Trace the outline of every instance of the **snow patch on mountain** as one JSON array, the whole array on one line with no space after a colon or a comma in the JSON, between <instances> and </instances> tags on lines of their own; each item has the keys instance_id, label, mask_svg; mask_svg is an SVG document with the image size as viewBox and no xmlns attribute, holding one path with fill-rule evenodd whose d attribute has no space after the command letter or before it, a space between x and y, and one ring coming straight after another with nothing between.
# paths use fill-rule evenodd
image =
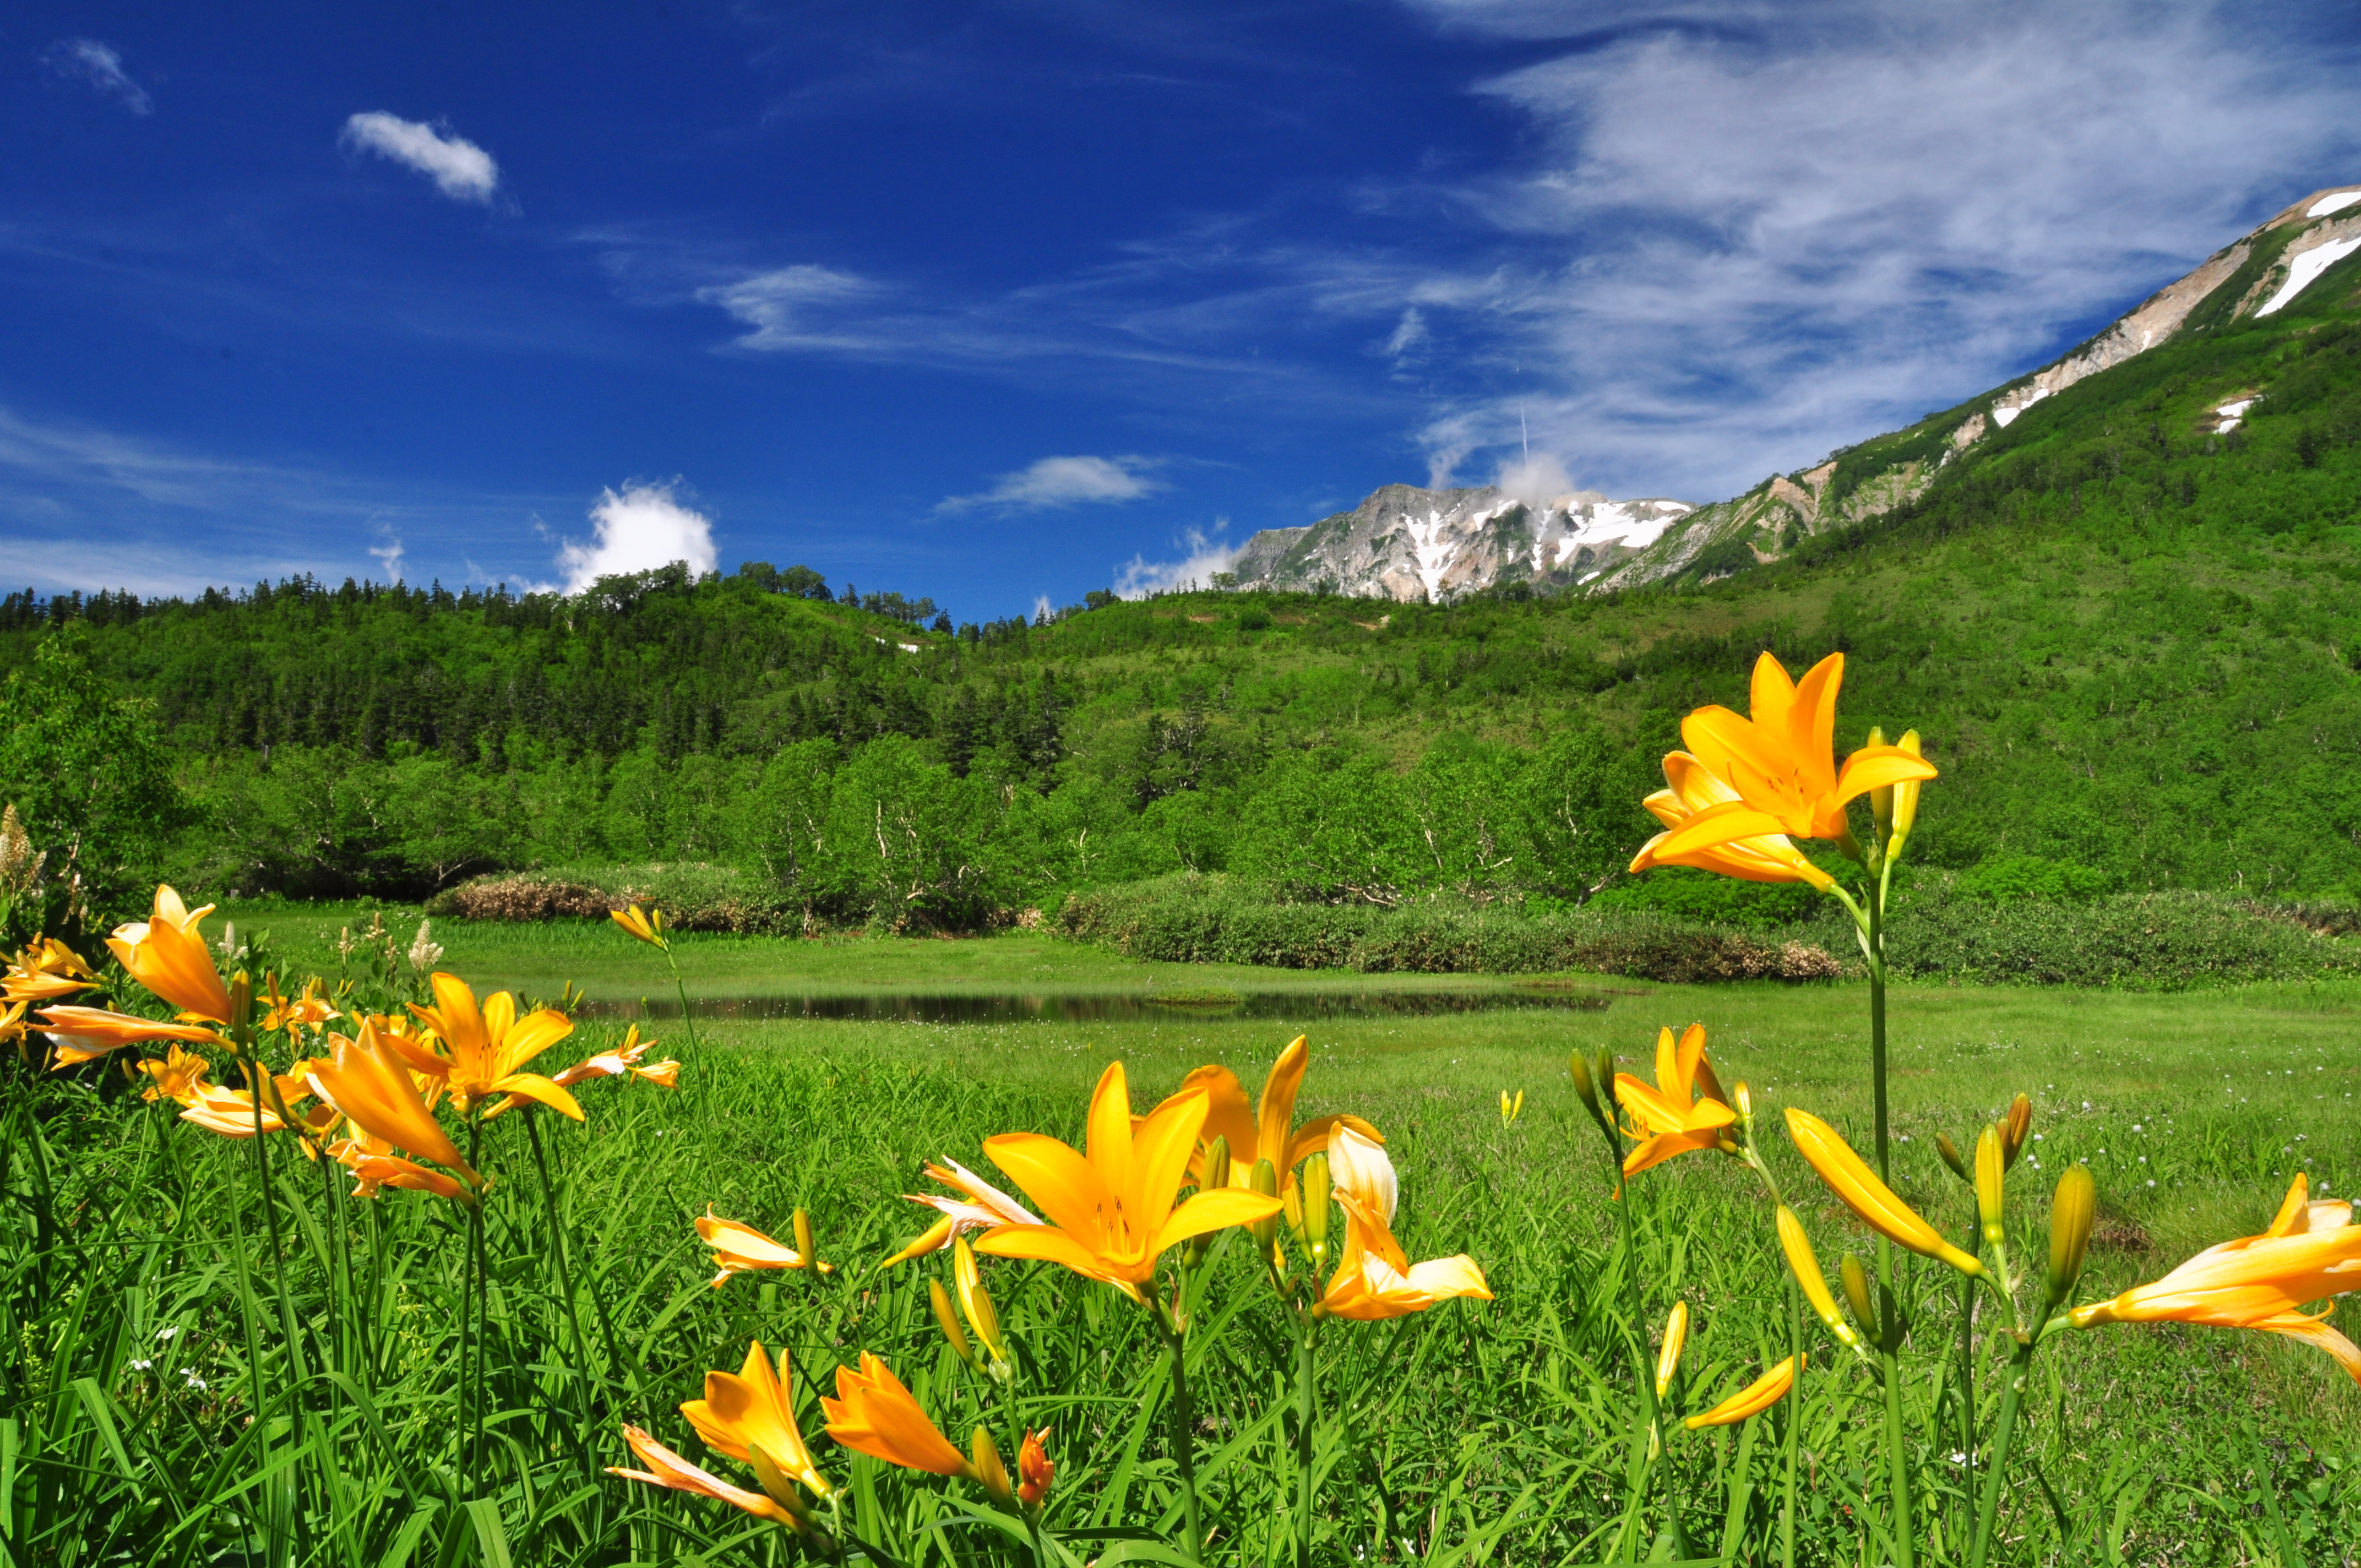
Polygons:
<instances>
[{"instance_id":1,"label":"snow patch on mountain","mask_svg":"<svg viewBox=\"0 0 2361 1568\"><path fill-rule=\"evenodd\" d=\"M2361 233L2330 240L2298 255L2290 262L2286 280L2276 293L2254 313L2258 317L2274 313L2294 299L2329 268L2361 247Z\"/></svg>"},{"instance_id":2,"label":"snow patch on mountain","mask_svg":"<svg viewBox=\"0 0 2361 1568\"><path fill-rule=\"evenodd\" d=\"M2305 215L2312 219L2329 215L2361 202L2361 189L2354 189L2323 196L2306 208Z\"/></svg>"}]
</instances>

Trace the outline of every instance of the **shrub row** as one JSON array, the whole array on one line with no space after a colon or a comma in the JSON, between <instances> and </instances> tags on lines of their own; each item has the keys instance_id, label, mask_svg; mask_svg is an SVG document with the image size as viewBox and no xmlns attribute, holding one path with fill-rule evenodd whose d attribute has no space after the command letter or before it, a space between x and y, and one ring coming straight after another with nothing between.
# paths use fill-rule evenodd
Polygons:
<instances>
[{"instance_id":1,"label":"shrub row","mask_svg":"<svg viewBox=\"0 0 2361 1568\"><path fill-rule=\"evenodd\" d=\"M1581 969L1677 983L1759 979L1795 981L1837 979L1840 968L1825 949L1803 941L1767 938L1756 933L1688 925L1647 913L1581 911L1535 916L1499 906L1483 909L1429 904L1398 907L1277 903L1224 877L1185 875L1069 895L1055 916L1055 928L1068 937L1102 943L1133 957L1169 961L1240 963L1297 969L1342 969L1368 972L1536 972Z\"/></svg>"}]
</instances>

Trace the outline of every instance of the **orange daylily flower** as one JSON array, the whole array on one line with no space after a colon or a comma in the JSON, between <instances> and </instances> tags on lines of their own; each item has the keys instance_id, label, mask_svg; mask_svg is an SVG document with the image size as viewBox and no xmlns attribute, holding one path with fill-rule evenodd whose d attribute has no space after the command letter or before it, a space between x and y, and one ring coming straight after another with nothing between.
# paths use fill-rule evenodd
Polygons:
<instances>
[{"instance_id":1,"label":"orange daylily flower","mask_svg":"<svg viewBox=\"0 0 2361 1568\"><path fill-rule=\"evenodd\" d=\"M1799 1353L1775 1365L1754 1383L1706 1411L1685 1419L1685 1426L1691 1430L1740 1423L1775 1404L1792 1390L1799 1364L1806 1358Z\"/></svg>"},{"instance_id":2,"label":"orange daylily flower","mask_svg":"<svg viewBox=\"0 0 2361 1568\"><path fill-rule=\"evenodd\" d=\"M30 942L0 976L0 999L23 1003L52 1001L94 986L95 977L77 953L55 938L38 938Z\"/></svg>"},{"instance_id":3,"label":"orange daylily flower","mask_svg":"<svg viewBox=\"0 0 2361 1568\"><path fill-rule=\"evenodd\" d=\"M62 1068L97 1058L131 1044L162 1040L175 1040L194 1043L225 1043L215 1030L194 1025L163 1023L101 1009L71 1005L60 1005L45 1009L40 1015L45 1029L57 1046L55 1068Z\"/></svg>"},{"instance_id":4,"label":"orange daylily flower","mask_svg":"<svg viewBox=\"0 0 2361 1568\"><path fill-rule=\"evenodd\" d=\"M1944 1262L1968 1275L1980 1276L1985 1272L1980 1261L1951 1244L1911 1207L1892 1191L1826 1122L1800 1110L1790 1107L1785 1113L1791 1134L1799 1150L1830 1189L1865 1223L1900 1246Z\"/></svg>"},{"instance_id":5,"label":"orange daylily flower","mask_svg":"<svg viewBox=\"0 0 2361 1568\"><path fill-rule=\"evenodd\" d=\"M787 1508L763 1493L746 1491L711 1475L658 1442L642 1429L627 1424L621 1429L629 1445L650 1468L644 1472L616 1466L608 1467L609 1474L718 1500L746 1512L800 1530L803 1527Z\"/></svg>"},{"instance_id":6,"label":"orange daylily flower","mask_svg":"<svg viewBox=\"0 0 2361 1568\"><path fill-rule=\"evenodd\" d=\"M2308 1201L2308 1179L2298 1172L2277 1215L2263 1234L2207 1247L2158 1280L2135 1287L2112 1299L2076 1308L2069 1320L2079 1329L2103 1323L2170 1321L2260 1330L2306 1341L2327 1353L2361 1383L2361 1349L2325 1322L2328 1312L2306 1313L2303 1304L2361 1288L2361 1228L2352 1224L2352 1205L2344 1201Z\"/></svg>"},{"instance_id":7,"label":"orange daylily flower","mask_svg":"<svg viewBox=\"0 0 2361 1568\"><path fill-rule=\"evenodd\" d=\"M1025 1432L1019 1453L1018 1465L1019 1480L1016 1495L1027 1508L1039 1508L1046 1497L1053 1482L1054 1465L1047 1454L1045 1444L1050 1434L1047 1428L1038 1431L1028 1430Z\"/></svg>"},{"instance_id":8,"label":"orange daylily flower","mask_svg":"<svg viewBox=\"0 0 2361 1568\"><path fill-rule=\"evenodd\" d=\"M742 1463L753 1464L752 1452L760 1449L773 1468L800 1483L818 1497L827 1498L834 1489L818 1470L795 1419L792 1397L792 1367L789 1354L783 1349L774 1373L762 1343L752 1343L739 1374L711 1371L705 1376L705 1398L685 1402L678 1408L708 1447Z\"/></svg>"},{"instance_id":9,"label":"orange daylily flower","mask_svg":"<svg viewBox=\"0 0 2361 1568\"><path fill-rule=\"evenodd\" d=\"M207 1020L225 1025L230 1022L231 1002L200 932L200 921L214 908L209 905L190 912L174 888L159 884L149 922L121 925L106 943L126 970L150 992L181 1010L183 1021Z\"/></svg>"},{"instance_id":10,"label":"orange daylily flower","mask_svg":"<svg viewBox=\"0 0 2361 1568\"><path fill-rule=\"evenodd\" d=\"M810 1266L811 1259L803 1253L784 1245L748 1225L714 1216L709 1204L708 1214L693 1222L703 1243L714 1250L714 1260L719 1270L711 1283L718 1289L736 1273L775 1268L800 1269Z\"/></svg>"},{"instance_id":11,"label":"orange daylily flower","mask_svg":"<svg viewBox=\"0 0 2361 1568\"><path fill-rule=\"evenodd\" d=\"M1346 1236L1336 1270L1314 1310L1322 1315L1357 1321L1383 1321L1422 1311L1444 1299L1465 1297L1494 1299L1478 1266L1466 1255L1411 1265L1378 1211L1342 1186L1334 1193L1347 1218Z\"/></svg>"},{"instance_id":12,"label":"orange daylily flower","mask_svg":"<svg viewBox=\"0 0 2361 1568\"><path fill-rule=\"evenodd\" d=\"M1752 675L1750 718L1716 705L1696 709L1682 723L1685 754L1734 792L1737 799L1701 805L1652 845L1655 863L1683 863L1699 851L1724 845L1774 837L1844 839L1849 834L1846 807L1850 801L1875 789L1936 778L1938 771L1914 752L1896 746L1867 746L1849 756L1839 770L1832 753L1836 703L1842 670L1842 654L1831 654L1794 683L1777 660L1766 652L1759 658Z\"/></svg>"},{"instance_id":13,"label":"orange daylily flower","mask_svg":"<svg viewBox=\"0 0 2361 1568\"><path fill-rule=\"evenodd\" d=\"M1345 1124L1381 1145L1383 1138L1375 1127L1357 1116L1333 1113L1293 1127L1294 1106L1310 1061L1307 1038L1300 1036L1282 1051L1267 1076L1258 1102L1250 1109L1242 1083L1229 1068L1211 1065L1193 1069L1165 1104L1191 1094L1203 1093L1208 1107L1201 1136L1201 1150L1216 1137L1226 1138L1231 1162L1228 1186L1249 1189L1257 1159L1269 1158L1279 1173L1281 1192L1294 1184L1294 1168L1311 1154L1327 1148L1335 1127ZM1189 1169L1191 1177L1202 1175L1202 1152L1192 1152ZM1134 1118L1135 1129L1144 1124L1148 1118Z\"/></svg>"},{"instance_id":14,"label":"orange daylily flower","mask_svg":"<svg viewBox=\"0 0 2361 1568\"><path fill-rule=\"evenodd\" d=\"M312 1063L305 1079L310 1089L372 1138L431 1160L462 1175L470 1185L480 1186L483 1179L471 1168L434 1117L405 1067L392 1058L374 1023L365 1022L358 1040L332 1036L332 1056Z\"/></svg>"},{"instance_id":15,"label":"orange daylily flower","mask_svg":"<svg viewBox=\"0 0 2361 1568\"><path fill-rule=\"evenodd\" d=\"M169 1097L185 1107L195 1106L207 1085L204 1076L210 1066L206 1058L183 1049L181 1044L173 1042L165 1059L143 1059L137 1067L153 1080L141 1095L145 1102Z\"/></svg>"},{"instance_id":16,"label":"orange daylily flower","mask_svg":"<svg viewBox=\"0 0 2361 1568\"><path fill-rule=\"evenodd\" d=\"M658 1044L653 1039L640 1040L636 1023L629 1027L625 1039L612 1050L594 1055L552 1076L550 1080L562 1088L571 1088L574 1084L628 1074L668 1089L676 1087L680 1062L670 1059L642 1066L643 1058ZM487 1121L527 1103L528 1096L512 1092L484 1113Z\"/></svg>"},{"instance_id":17,"label":"orange daylily flower","mask_svg":"<svg viewBox=\"0 0 2361 1568\"><path fill-rule=\"evenodd\" d=\"M1629 1072L1616 1075L1616 1099L1635 1123L1624 1132L1637 1143L1623 1163L1627 1177L1684 1153L1719 1148L1724 1139L1721 1130L1738 1120L1705 1054L1707 1034L1702 1025L1691 1025L1676 1042L1669 1026L1660 1030L1653 1088Z\"/></svg>"},{"instance_id":18,"label":"orange daylily flower","mask_svg":"<svg viewBox=\"0 0 2361 1568\"><path fill-rule=\"evenodd\" d=\"M568 1091L544 1075L522 1070L527 1063L573 1031L573 1022L561 1013L546 1007L519 1019L515 996L504 991L487 997L479 1011L473 991L459 977L438 971L429 978L437 1004L433 1009L410 1003L411 1011L434 1032L447 1054L438 1055L393 1035L388 1040L413 1068L446 1078L453 1099L464 1113L478 1101L493 1095L522 1094L580 1122L584 1113Z\"/></svg>"},{"instance_id":19,"label":"orange daylily flower","mask_svg":"<svg viewBox=\"0 0 2361 1568\"><path fill-rule=\"evenodd\" d=\"M905 1387L875 1354L863 1351L858 1371L840 1365L837 1374L837 1398L821 1398L829 1436L843 1446L903 1467L975 1480L983 1478L974 1464L944 1437Z\"/></svg>"},{"instance_id":20,"label":"orange daylily flower","mask_svg":"<svg viewBox=\"0 0 2361 1568\"><path fill-rule=\"evenodd\" d=\"M1627 870L1633 874L1660 866L1684 865L1758 883L1804 882L1825 893L1836 881L1817 866L1784 834L1768 833L1682 849L1674 848L1691 823L1712 811L1743 805L1738 792L1688 752L1676 751L1666 755L1663 766L1668 787L1647 796L1642 803L1666 828L1642 847Z\"/></svg>"},{"instance_id":21,"label":"orange daylily flower","mask_svg":"<svg viewBox=\"0 0 2361 1568\"><path fill-rule=\"evenodd\" d=\"M1049 1217L1048 1224L1004 1224L983 1236L976 1248L986 1255L1049 1260L1115 1287L1144 1304L1162 1252L1191 1237L1274 1216L1281 1200L1238 1188L1202 1191L1174 1206L1209 1111L1207 1096L1202 1091L1178 1095L1163 1102L1134 1130L1125 1069L1118 1061L1108 1066L1093 1093L1087 1122L1085 1154L1043 1134L1005 1134L985 1140L985 1152Z\"/></svg>"},{"instance_id":22,"label":"orange daylily flower","mask_svg":"<svg viewBox=\"0 0 2361 1568\"><path fill-rule=\"evenodd\" d=\"M342 1139L329 1145L325 1151L330 1158L346 1167L356 1177L355 1197L376 1198L385 1187L426 1191L449 1201L471 1201L467 1189L454 1178L391 1153L392 1146L365 1132L360 1137Z\"/></svg>"}]
</instances>

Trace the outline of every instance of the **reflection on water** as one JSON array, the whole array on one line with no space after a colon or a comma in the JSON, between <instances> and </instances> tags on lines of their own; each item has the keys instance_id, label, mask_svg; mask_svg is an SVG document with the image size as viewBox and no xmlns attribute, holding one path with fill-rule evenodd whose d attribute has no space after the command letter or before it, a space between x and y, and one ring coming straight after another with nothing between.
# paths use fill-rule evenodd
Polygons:
<instances>
[{"instance_id":1,"label":"reflection on water","mask_svg":"<svg viewBox=\"0 0 2361 1568\"><path fill-rule=\"evenodd\" d=\"M699 998L695 1005L699 1018L886 1020L961 1024L1033 1021L1090 1022L1201 1017L1285 1019L1395 1015L1421 1016L1510 1009L1604 1010L1610 1001L1605 992L1489 990L1478 992L1411 991L1348 992L1273 992L1239 994L1194 992L1179 999L1144 994L1052 994L1014 995L871 993L822 996L777 995ZM642 1002L591 1002L579 1005L576 1015L586 1019L678 1018L681 1010L676 998L651 997Z\"/></svg>"}]
</instances>

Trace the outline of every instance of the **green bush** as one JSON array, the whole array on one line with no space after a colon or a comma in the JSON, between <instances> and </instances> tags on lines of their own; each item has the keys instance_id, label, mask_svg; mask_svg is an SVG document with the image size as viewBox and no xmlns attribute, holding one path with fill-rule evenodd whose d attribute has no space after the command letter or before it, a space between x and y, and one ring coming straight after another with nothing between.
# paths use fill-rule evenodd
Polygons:
<instances>
[{"instance_id":1,"label":"green bush","mask_svg":"<svg viewBox=\"0 0 2361 1568\"><path fill-rule=\"evenodd\" d=\"M1982 861L1957 878L1952 891L1959 896L1996 905L2028 899L2049 903L2080 903L2113 891L2113 879L2104 871L2073 862L2052 861L2031 855L2013 855Z\"/></svg>"}]
</instances>

